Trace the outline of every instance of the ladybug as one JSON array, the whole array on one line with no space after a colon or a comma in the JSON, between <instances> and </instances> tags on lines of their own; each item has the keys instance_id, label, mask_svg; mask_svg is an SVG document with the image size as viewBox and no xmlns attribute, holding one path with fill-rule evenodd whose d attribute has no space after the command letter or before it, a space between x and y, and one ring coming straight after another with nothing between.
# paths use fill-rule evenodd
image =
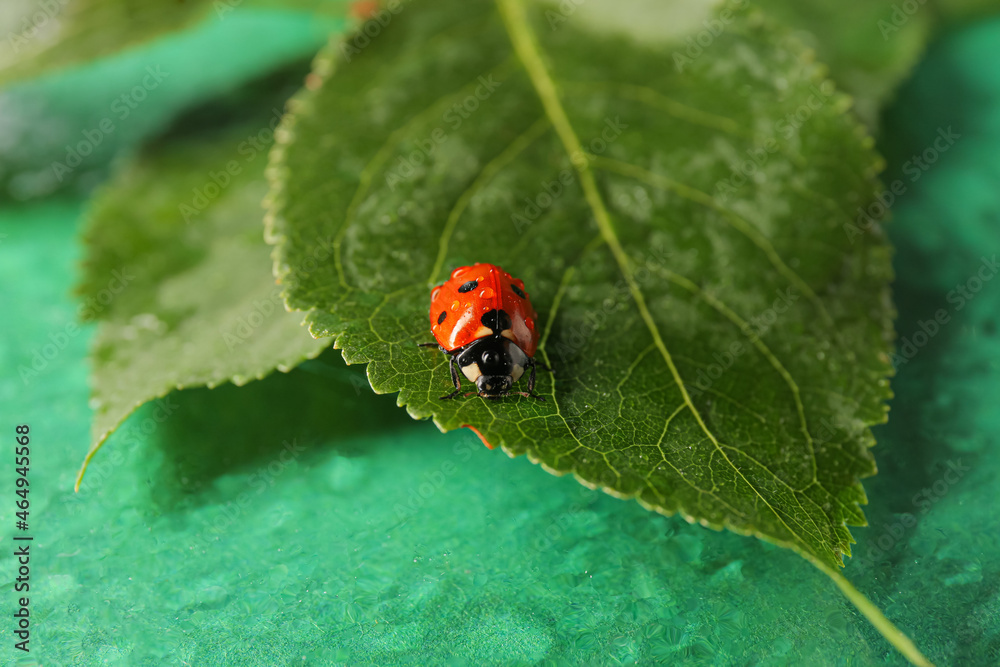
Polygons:
<instances>
[{"instance_id":1,"label":"ladybug","mask_svg":"<svg viewBox=\"0 0 1000 667\"><path fill-rule=\"evenodd\" d=\"M448 356L451 376L456 390L440 399L445 400L454 398L462 391L458 368L468 380L475 383L478 391L467 393L494 400L513 393L545 400L534 393L536 365L549 369L533 359L538 346L539 336L536 325L537 315L521 280L513 277L497 265L480 263L456 268L445 283L433 289L431 296L430 319L431 329L440 350ZM526 392L512 391L512 386L530 368ZM424 347L433 347L436 343L424 343Z\"/></svg>"}]
</instances>

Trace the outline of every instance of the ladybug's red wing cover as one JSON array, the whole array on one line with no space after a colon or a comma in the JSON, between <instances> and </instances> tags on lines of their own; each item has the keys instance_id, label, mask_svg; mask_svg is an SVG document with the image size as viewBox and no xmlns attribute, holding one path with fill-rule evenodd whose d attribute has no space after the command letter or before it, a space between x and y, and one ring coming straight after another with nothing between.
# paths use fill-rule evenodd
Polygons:
<instances>
[{"instance_id":1,"label":"ladybug's red wing cover","mask_svg":"<svg viewBox=\"0 0 1000 667\"><path fill-rule=\"evenodd\" d=\"M432 332L439 344L448 351L454 351L479 339L494 333L481 319L492 310L504 311L510 319L510 328L504 331L503 335L512 340L531 358L537 349L538 336L536 328L537 317L522 283L496 265L481 263L455 268L447 282L433 290L431 297L430 321Z\"/></svg>"}]
</instances>

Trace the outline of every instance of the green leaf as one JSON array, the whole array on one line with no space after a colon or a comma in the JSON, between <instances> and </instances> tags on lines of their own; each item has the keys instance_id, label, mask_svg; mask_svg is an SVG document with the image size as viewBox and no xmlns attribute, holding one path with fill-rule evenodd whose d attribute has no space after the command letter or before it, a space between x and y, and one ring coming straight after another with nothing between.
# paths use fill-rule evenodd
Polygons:
<instances>
[{"instance_id":1,"label":"green leaf","mask_svg":"<svg viewBox=\"0 0 1000 667\"><path fill-rule=\"evenodd\" d=\"M555 473L573 472L583 483L707 525L755 535L797 550L828 568L838 566L853 540L845 524L863 525L861 477L875 473L869 425L884 421L891 325L889 251L880 233L852 233L857 208L873 198L879 161L839 95L795 45L753 13L733 23L679 73L671 60L678 41L635 40L612 25L542 6L523 19L515 2L501 2L506 20L491 3L458 1L410 6L359 54L334 46L315 63L323 85L298 97L273 153L270 233L276 245L276 270L289 307L306 311L313 335L334 337L349 363L369 363L368 376L377 392L396 392L413 417L432 417L442 430L471 425L512 455L524 454ZM457 266L479 261L499 264L525 280L542 322L541 359L558 370L539 379L544 402L519 399L439 401L450 385L443 355L416 345L430 339L427 310L430 288ZM757 151L760 164L740 185L732 174ZM331 247L331 261L315 261Z\"/></svg>"},{"instance_id":2,"label":"green leaf","mask_svg":"<svg viewBox=\"0 0 1000 667\"><path fill-rule=\"evenodd\" d=\"M363 363L376 392L396 392L413 417L432 417L442 431L468 425L512 456L523 454L555 474L571 472L584 484L694 522L757 536L796 550L826 573L887 639L915 664L929 665L913 644L838 572L853 540L846 525L864 525L862 477L875 473L869 426L885 420L892 327L889 250L877 225L857 216L878 191L872 141L845 111L850 102L821 77L810 57L755 12L731 22L697 60L671 68L671 54L681 41L676 31L663 41L616 20L595 20L602 12L573 14L574 4L523 6L522 1L413 3L360 52L349 38L317 58L314 81L294 101L271 156L268 230L288 306L305 311L313 335L333 337L348 363ZM524 279L541 316L540 358L559 372L540 378L541 403L527 398L438 400L451 386L441 354L416 345L429 340L428 293L453 267L479 261L497 263ZM590 0L609 17L619 5ZM743 167L753 178L733 176Z\"/></svg>"},{"instance_id":3,"label":"green leaf","mask_svg":"<svg viewBox=\"0 0 1000 667\"><path fill-rule=\"evenodd\" d=\"M331 341L314 339L300 326L301 316L286 312L269 270L269 249L261 236L262 200L267 188L264 176L266 156L284 97L275 104L261 108L257 99L247 120L220 132L200 114L194 120L202 132L169 136L123 169L98 196L85 229L87 255L82 286L82 316L100 321L91 354L94 416L91 447L77 481L78 488L87 464L109 435L136 407L176 389L232 382L240 385L279 369L285 372L305 359L317 356ZM247 104L239 95L231 103ZM225 116L217 105L212 114Z\"/></svg>"},{"instance_id":4,"label":"green leaf","mask_svg":"<svg viewBox=\"0 0 1000 667\"><path fill-rule=\"evenodd\" d=\"M224 21L235 12L253 9L274 9L308 11L339 19L346 17L350 0L31 0L13 0L3 9L10 31L6 38L7 45L0 51L0 81L8 81L37 75L49 70L97 59L190 26L201 20Z\"/></svg>"}]
</instances>

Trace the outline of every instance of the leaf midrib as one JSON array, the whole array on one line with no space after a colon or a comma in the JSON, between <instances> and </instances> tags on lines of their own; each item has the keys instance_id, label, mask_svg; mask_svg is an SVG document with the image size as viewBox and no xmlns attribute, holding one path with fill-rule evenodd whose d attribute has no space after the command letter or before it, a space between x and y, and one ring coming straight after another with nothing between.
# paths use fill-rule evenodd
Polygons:
<instances>
[{"instance_id":1,"label":"leaf midrib","mask_svg":"<svg viewBox=\"0 0 1000 667\"><path fill-rule=\"evenodd\" d=\"M644 296L633 276L629 260L616 235L608 212L588 163L579 161L574 163L587 201L600 231L628 285L632 297L683 398L685 404L702 430L722 457L806 551L812 551L805 540L787 524L782 516L729 458L695 407L646 304ZM544 63L534 35L529 25L522 0L496 0L498 9L515 51L521 61L551 123L569 156L584 153L582 145L563 107L553 81Z\"/></svg>"}]
</instances>

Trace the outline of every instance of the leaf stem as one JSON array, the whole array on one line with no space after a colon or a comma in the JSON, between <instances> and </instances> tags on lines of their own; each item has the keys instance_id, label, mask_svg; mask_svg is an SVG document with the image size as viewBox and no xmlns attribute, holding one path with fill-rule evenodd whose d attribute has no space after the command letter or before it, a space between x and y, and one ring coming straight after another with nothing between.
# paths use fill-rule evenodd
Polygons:
<instances>
[{"instance_id":1,"label":"leaf stem","mask_svg":"<svg viewBox=\"0 0 1000 667\"><path fill-rule=\"evenodd\" d=\"M885 639L891 643L905 658L918 667L935 667L932 663L923 655L910 639L885 616L882 611L871 602L866 596L856 589L842 573L814 559L807 557L818 568L830 577L852 604L866 617Z\"/></svg>"}]
</instances>

